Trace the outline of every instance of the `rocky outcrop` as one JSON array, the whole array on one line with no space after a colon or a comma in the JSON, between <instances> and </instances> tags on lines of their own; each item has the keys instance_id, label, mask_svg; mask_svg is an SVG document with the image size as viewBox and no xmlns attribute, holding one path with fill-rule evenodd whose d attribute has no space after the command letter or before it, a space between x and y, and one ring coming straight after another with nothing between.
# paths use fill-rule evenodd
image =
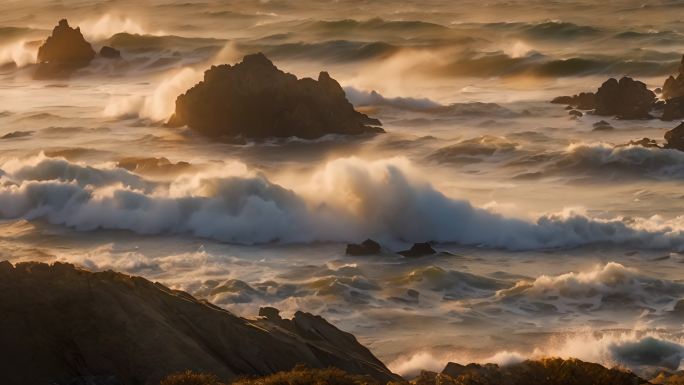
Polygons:
<instances>
[{"instance_id":1,"label":"rocky outcrop","mask_svg":"<svg viewBox=\"0 0 684 385\"><path fill-rule=\"evenodd\" d=\"M121 57L121 52L118 50L112 47L108 46L104 46L100 49L99 54L100 56L109 59L120 59Z\"/></svg>"},{"instance_id":2,"label":"rocky outcrop","mask_svg":"<svg viewBox=\"0 0 684 385\"><path fill-rule=\"evenodd\" d=\"M291 320L285 319L275 322L267 318L252 320L241 318L181 291L172 290L160 284L110 271L97 273L85 271L68 264L21 263L14 266L8 262L0 262L0 345L5 353L0 363L3 384L156 384L163 376L188 369L215 374L223 379L232 379L240 375L263 375L291 369L300 362L314 368L337 367L350 373L368 375L383 382L397 378L350 334L340 331L322 318L298 311Z\"/></svg>"},{"instance_id":3,"label":"rocky outcrop","mask_svg":"<svg viewBox=\"0 0 684 385\"><path fill-rule=\"evenodd\" d=\"M662 93L661 95L664 100L672 99L684 96L684 56L683 54L678 71L676 77L671 75L666 79L662 88Z\"/></svg>"},{"instance_id":4,"label":"rocky outcrop","mask_svg":"<svg viewBox=\"0 0 684 385\"><path fill-rule=\"evenodd\" d=\"M650 114L656 102L656 95L642 82L636 81L628 77L624 77L619 80L612 78L603 83L596 93L596 108L594 114L602 116L615 116L621 119L648 119L653 117Z\"/></svg>"},{"instance_id":5,"label":"rocky outcrop","mask_svg":"<svg viewBox=\"0 0 684 385\"><path fill-rule=\"evenodd\" d=\"M614 127L608 122L604 120L599 120L601 121L596 122L592 125L593 129L593 131L609 131L614 129Z\"/></svg>"},{"instance_id":6,"label":"rocky outcrop","mask_svg":"<svg viewBox=\"0 0 684 385\"><path fill-rule=\"evenodd\" d=\"M664 137L666 141L665 148L676 149L684 152L684 123L681 124L665 133Z\"/></svg>"},{"instance_id":7,"label":"rocky outcrop","mask_svg":"<svg viewBox=\"0 0 684 385\"><path fill-rule=\"evenodd\" d=\"M397 253L405 257L415 258L420 257L437 254L436 252L429 243L416 243L409 249Z\"/></svg>"},{"instance_id":8,"label":"rocky outcrop","mask_svg":"<svg viewBox=\"0 0 684 385\"><path fill-rule=\"evenodd\" d=\"M461 365L454 363L449 363L441 373L424 372L413 382L417 385L529 385L533 384L556 385L629 385L648 384L648 382L632 373L615 369L609 369L598 364L585 362L575 359L548 358L539 360L528 360L520 363L504 366L493 364L481 365L477 364Z\"/></svg>"},{"instance_id":9,"label":"rocky outcrop","mask_svg":"<svg viewBox=\"0 0 684 385\"><path fill-rule=\"evenodd\" d=\"M648 89L646 84L628 77L623 77L619 81L613 78L609 79L600 86L596 93L587 92L572 96L563 96L553 99L550 103L559 104L566 104L571 107L581 110L593 110L594 114L602 116L615 116L621 119L648 119L653 117L649 114L656 106L656 97L655 93ZM579 117L581 112L572 109L569 114Z\"/></svg>"},{"instance_id":10,"label":"rocky outcrop","mask_svg":"<svg viewBox=\"0 0 684 385\"><path fill-rule=\"evenodd\" d=\"M39 79L62 78L70 76L73 72L81 68L88 66L95 56L95 52L91 46L84 38L79 28L74 28L70 27L66 19L62 19L54 29L52 33L39 48L37 57L39 64L37 69L34 74L34 78Z\"/></svg>"},{"instance_id":11,"label":"rocky outcrop","mask_svg":"<svg viewBox=\"0 0 684 385\"><path fill-rule=\"evenodd\" d=\"M329 134L345 134L352 135L384 132L379 126L381 122L356 111L347 99L341 86L325 72L321 72L317 80L306 78L298 79L293 75L281 71L262 53L244 56L243 61L233 66L229 65L214 66L207 70L202 81L177 98L175 112L168 124L172 126L186 125L208 136L232 138L239 137L256 139L294 137L313 139Z\"/></svg>"},{"instance_id":12,"label":"rocky outcrop","mask_svg":"<svg viewBox=\"0 0 684 385\"><path fill-rule=\"evenodd\" d=\"M375 241L370 239L368 239L359 244L348 244L346 248L346 255L353 256L361 256L376 255L381 253L381 245Z\"/></svg>"}]
</instances>

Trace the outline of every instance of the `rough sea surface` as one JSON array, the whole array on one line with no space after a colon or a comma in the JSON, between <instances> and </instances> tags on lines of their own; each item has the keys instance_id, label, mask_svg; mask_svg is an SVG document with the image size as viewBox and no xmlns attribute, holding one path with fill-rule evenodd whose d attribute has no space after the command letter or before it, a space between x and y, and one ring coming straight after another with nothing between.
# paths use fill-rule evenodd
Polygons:
<instances>
[{"instance_id":1,"label":"rough sea surface","mask_svg":"<svg viewBox=\"0 0 684 385\"><path fill-rule=\"evenodd\" d=\"M94 270L112 269L149 278L208 300L239 314L252 317L264 305L276 306L287 315L299 309L319 314L356 336L395 371L407 376L419 369L441 369L447 361L508 363L530 357L561 356L626 367L642 373L658 368L677 369L684 356L684 308L675 306L684 296L684 151L614 146L644 137L659 138L679 122L609 120L613 131L592 131L599 117L570 118L563 106L548 103L553 97L595 90L607 77L629 75L657 88L678 67L684 48L683 5L678 1L362 1L190 1L5 1L0 9L0 260L69 261ZM278 67L301 77L316 77L323 69L340 82L356 108L383 121L387 134L361 137L328 136L314 141L295 139L229 144L206 139L186 128L167 128L163 124L173 112L175 97L197 82L212 64L238 62L245 54L263 51ZM38 47L61 17L80 29L96 49L108 44L122 51L123 61L99 58L67 80L32 80ZM345 244L372 238L384 245L384 256L345 257ZM441 253L415 260L393 253L427 240Z\"/></svg>"}]
</instances>

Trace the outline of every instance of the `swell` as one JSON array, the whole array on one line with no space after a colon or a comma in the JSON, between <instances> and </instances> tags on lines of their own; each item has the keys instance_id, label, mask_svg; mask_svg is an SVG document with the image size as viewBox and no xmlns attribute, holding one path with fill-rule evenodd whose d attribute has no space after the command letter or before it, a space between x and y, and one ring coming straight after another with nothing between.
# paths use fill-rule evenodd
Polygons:
<instances>
[{"instance_id":1,"label":"swell","mask_svg":"<svg viewBox=\"0 0 684 385\"><path fill-rule=\"evenodd\" d=\"M86 166L58 159L40 157L26 161L16 160L3 164L0 215L4 219L42 220L71 227L77 230L118 229L144 234L175 234L182 233L234 243L248 244L269 243L351 242L369 237L390 242L419 242L430 241L515 250L574 247L592 244L608 244L642 248L684 250L684 218L665 220L661 218L630 218L596 219L571 211L544 215L533 221L504 216L473 206L470 202L448 197L428 184L406 159L398 158L368 162L357 158L342 158L328 162L313 175L308 182L295 189L271 182L265 176L245 169L237 174L226 174L216 170L191 176L182 176L167 184L153 183L125 170Z\"/></svg>"}]
</instances>

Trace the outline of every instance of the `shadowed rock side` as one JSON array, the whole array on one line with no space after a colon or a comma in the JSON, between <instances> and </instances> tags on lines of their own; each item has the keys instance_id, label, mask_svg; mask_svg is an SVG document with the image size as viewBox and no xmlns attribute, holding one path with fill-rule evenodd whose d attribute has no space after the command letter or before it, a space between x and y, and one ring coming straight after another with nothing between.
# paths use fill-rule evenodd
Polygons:
<instances>
[{"instance_id":1,"label":"shadowed rock side","mask_svg":"<svg viewBox=\"0 0 684 385\"><path fill-rule=\"evenodd\" d=\"M282 72L262 53L245 56L242 62L235 65L224 65L214 66L206 71L202 81L177 98L175 113L168 122L172 127L185 125L208 136L232 138L241 137L254 139L294 137L313 139L329 134L346 134L383 133L380 121L356 111L347 99L341 86L325 72L321 72L317 81L309 78L297 79L294 75Z\"/></svg>"},{"instance_id":2,"label":"shadowed rock side","mask_svg":"<svg viewBox=\"0 0 684 385\"><path fill-rule=\"evenodd\" d=\"M666 80L662 88L662 97L665 101L662 119L668 121L684 118L684 55L683 57L676 76L669 76Z\"/></svg>"},{"instance_id":3,"label":"shadowed rock side","mask_svg":"<svg viewBox=\"0 0 684 385\"><path fill-rule=\"evenodd\" d=\"M629 372L606 368L599 364L589 363L574 359L549 358L535 361L528 360L523 362L502 367L494 364L481 365L471 364L465 366L453 363L449 363L441 374L424 372L415 381L415 385L530 385L534 384L555 385L629 385L648 384L648 382Z\"/></svg>"},{"instance_id":4,"label":"shadowed rock side","mask_svg":"<svg viewBox=\"0 0 684 385\"><path fill-rule=\"evenodd\" d=\"M232 379L239 375L263 375L291 369L299 363L318 368L337 367L350 373L369 375L382 382L397 378L350 334L341 331L319 317L299 312L290 320L277 318L252 321L241 318L183 292L172 290L144 279L113 272L91 273L67 264L20 263L13 267L9 262L0 262L0 345L5 353L0 363L3 384L64 384L83 383L87 379L89 384L156 384L163 376L188 369L215 374L223 379Z\"/></svg>"},{"instance_id":5,"label":"shadowed rock side","mask_svg":"<svg viewBox=\"0 0 684 385\"><path fill-rule=\"evenodd\" d=\"M69 76L78 69L88 66L95 56L95 52L89 43L84 39L79 27L75 28L70 27L66 19L62 19L54 29L52 33L39 48L37 59L38 59L39 65L33 77L37 79L64 78Z\"/></svg>"}]
</instances>

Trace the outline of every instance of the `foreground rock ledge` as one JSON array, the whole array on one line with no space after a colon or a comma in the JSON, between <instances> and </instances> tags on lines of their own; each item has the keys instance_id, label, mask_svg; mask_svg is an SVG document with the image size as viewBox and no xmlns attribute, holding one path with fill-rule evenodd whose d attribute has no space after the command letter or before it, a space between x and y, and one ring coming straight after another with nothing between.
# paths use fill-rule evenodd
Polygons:
<instances>
[{"instance_id":1,"label":"foreground rock ledge","mask_svg":"<svg viewBox=\"0 0 684 385\"><path fill-rule=\"evenodd\" d=\"M368 375L381 383L398 379L350 334L339 330L320 317L300 312L296 313L293 319L268 319L246 320L189 295L143 279L109 271L93 273L65 264L20 263L15 266L6 261L0 263L0 344L5 353L0 363L3 385L24 384L155 384L166 375L188 369L215 374L223 379L232 379L240 375L264 375L293 368L299 363L316 368L336 367L353 374Z\"/></svg>"},{"instance_id":2,"label":"foreground rock ledge","mask_svg":"<svg viewBox=\"0 0 684 385\"><path fill-rule=\"evenodd\" d=\"M242 138L258 139L294 137L313 139L329 134L353 135L384 132L380 127L381 122L357 111L347 99L339 83L329 76L327 72L321 72L317 80L309 78L297 79L294 75L280 71L264 54L258 53L244 57L242 62L233 66L227 65L213 66L203 74L205 79L177 98L175 112L168 122L169 126L187 126L211 137Z\"/></svg>"}]
</instances>

